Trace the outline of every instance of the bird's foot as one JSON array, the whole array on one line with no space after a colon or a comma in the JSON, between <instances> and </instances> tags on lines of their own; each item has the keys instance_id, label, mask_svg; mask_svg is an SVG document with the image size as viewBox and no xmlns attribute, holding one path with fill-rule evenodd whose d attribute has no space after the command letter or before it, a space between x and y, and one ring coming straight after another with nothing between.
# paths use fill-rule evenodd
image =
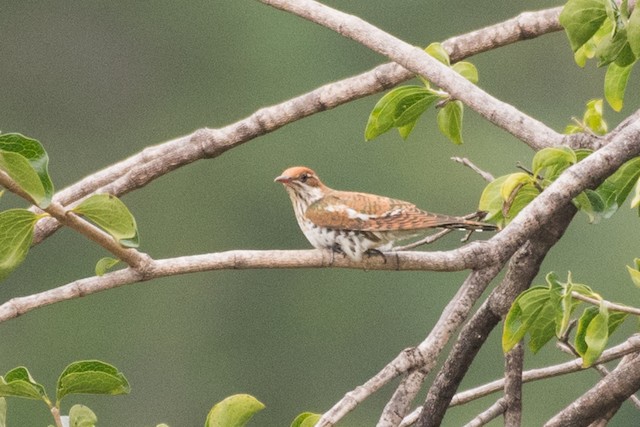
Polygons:
<instances>
[{"instance_id":1,"label":"bird's foot","mask_svg":"<svg viewBox=\"0 0 640 427\"><path fill-rule=\"evenodd\" d=\"M365 254L370 258L374 256L381 256L385 264L387 263L387 259L384 253L381 251L377 249L367 249L369 250L365 251Z\"/></svg>"}]
</instances>

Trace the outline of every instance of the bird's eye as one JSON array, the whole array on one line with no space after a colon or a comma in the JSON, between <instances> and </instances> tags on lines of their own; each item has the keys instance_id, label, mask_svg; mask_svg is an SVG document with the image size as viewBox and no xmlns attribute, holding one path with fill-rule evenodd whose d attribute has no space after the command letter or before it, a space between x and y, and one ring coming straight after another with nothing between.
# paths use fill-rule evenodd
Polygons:
<instances>
[{"instance_id":1,"label":"bird's eye","mask_svg":"<svg viewBox=\"0 0 640 427\"><path fill-rule=\"evenodd\" d=\"M304 173L300 176L299 181L303 183L304 183L308 180L309 176L305 173Z\"/></svg>"}]
</instances>

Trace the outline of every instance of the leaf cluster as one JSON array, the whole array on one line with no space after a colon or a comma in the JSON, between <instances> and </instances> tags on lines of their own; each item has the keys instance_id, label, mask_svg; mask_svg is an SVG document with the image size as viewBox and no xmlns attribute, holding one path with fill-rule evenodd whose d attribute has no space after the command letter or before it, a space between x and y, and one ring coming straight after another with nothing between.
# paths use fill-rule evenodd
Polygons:
<instances>
[{"instance_id":1,"label":"leaf cluster","mask_svg":"<svg viewBox=\"0 0 640 427\"><path fill-rule=\"evenodd\" d=\"M5 397L14 397L41 400L50 408L60 409L61 400L68 395L77 394L94 394L111 395L128 394L131 389L125 376L112 365L96 360L85 360L75 362L67 366L58 378L56 390L56 401L54 405L46 392L44 387L33 378L26 367L18 367L11 370L4 375L0 377L0 427L6 427L6 402ZM71 426L86 427L93 427L97 421L95 414L88 408L81 405L74 405L70 410L68 418Z\"/></svg>"},{"instance_id":2,"label":"leaf cluster","mask_svg":"<svg viewBox=\"0 0 640 427\"><path fill-rule=\"evenodd\" d=\"M442 134L456 144L463 144L462 134L463 104L459 101L451 98L449 94L441 90L432 88L428 81L423 80L423 85L410 85L396 87L383 96L376 104L370 114L365 130L365 140L371 140L392 129L396 128L402 138L406 140L415 127L417 121L425 111L435 104L438 109L437 118L438 127ZM478 72L474 65L468 62L458 62L451 65L449 55L439 43L433 43L424 50L429 54L473 83L478 83Z\"/></svg>"},{"instance_id":3,"label":"leaf cluster","mask_svg":"<svg viewBox=\"0 0 640 427\"><path fill-rule=\"evenodd\" d=\"M623 108L624 95L631 70L640 56L640 10L636 6L631 12L627 0L619 2L612 0L568 0L560 16L560 22L565 29L577 64L581 66L585 66L587 59L595 57L598 61L598 66L607 66L604 84L604 93L608 103L615 111L619 111Z\"/></svg>"},{"instance_id":4,"label":"leaf cluster","mask_svg":"<svg viewBox=\"0 0 640 427\"><path fill-rule=\"evenodd\" d=\"M53 184L48 172L48 155L40 142L16 133L0 135L0 173L5 173L17 187L9 190L20 192L40 208L46 210L51 203L54 191ZM69 211L88 219L108 233L124 247L138 247L139 237L135 219L123 202L111 194L93 194ZM0 281L5 278L24 261L30 248L36 223L42 218L48 216L47 212L38 214L26 209L10 209L0 212ZM103 274L118 261L111 258L100 261L96 267L97 274Z\"/></svg>"},{"instance_id":5,"label":"leaf cluster","mask_svg":"<svg viewBox=\"0 0 640 427\"><path fill-rule=\"evenodd\" d=\"M573 283L570 273L566 283L561 283L555 273L549 273L546 277L547 286L535 286L521 293L513 303L505 319L502 340L503 351L508 352L527 335L529 336L528 346L534 354L554 337L563 340L567 339L573 314L581 302L573 297L573 292L601 301L599 307L589 306L584 309L577 322L577 327L574 339L574 348L582 358L584 367L589 367L600 357L608 342L609 337L628 315L624 312L609 310L600 296L585 284Z\"/></svg>"},{"instance_id":6,"label":"leaf cluster","mask_svg":"<svg viewBox=\"0 0 640 427\"><path fill-rule=\"evenodd\" d=\"M485 219L502 226L508 224L515 216L568 168L590 155L593 151L586 149L572 149L568 147L551 147L540 150L534 155L530 169L523 168L525 172L518 172L498 177L486 186L479 201L479 210L487 212ZM591 223L596 223L603 219L608 219L621 207L635 186L635 196L632 200L631 208L640 207L640 156L627 162L595 189L587 189L574 198L573 204L587 215ZM593 100L588 103L582 122L567 127L567 132L588 131L595 133L606 133L607 126L602 117L602 100Z\"/></svg>"}]
</instances>

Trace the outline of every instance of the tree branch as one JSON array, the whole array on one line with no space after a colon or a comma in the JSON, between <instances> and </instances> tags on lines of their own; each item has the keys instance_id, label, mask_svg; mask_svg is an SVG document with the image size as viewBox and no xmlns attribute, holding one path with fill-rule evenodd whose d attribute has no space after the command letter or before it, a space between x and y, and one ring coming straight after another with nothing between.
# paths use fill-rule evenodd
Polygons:
<instances>
[{"instance_id":1,"label":"tree branch","mask_svg":"<svg viewBox=\"0 0 640 427\"><path fill-rule=\"evenodd\" d=\"M419 48L406 43L359 18L336 10L312 0L298 0L294 2L287 0L260 0L261 2L294 14L330 29L344 36L352 39L396 62L414 73L423 77L448 92L452 97L461 101L490 122L505 130L536 150L546 147L562 145L566 136L559 134L542 123L521 112L511 105L501 101L487 93Z\"/></svg>"},{"instance_id":2,"label":"tree branch","mask_svg":"<svg viewBox=\"0 0 640 427\"><path fill-rule=\"evenodd\" d=\"M588 369L583 367L583 363L581 357L576 359L556 365L543 368L529 370L523 373L523 382L525 383L544 379L576 372ZM499 391L503 390L505 381L503 378L490 383L468 390L456 394L451 401L451 406L458 406ZM604 351L601 356L596 362L596 364L603 364L622 357L628 354L640 351L640 335L637 334L632 336L623 343L613 347Z\"/></svg>"},{"instance_id":3,"label":"tree branch","mask_svg":"<svg viewBox=\"0 0 640 427\"><path fill-rule=\"evenodd\" d=\"M468 423L463 426L466 427L479 427L483 426L487 424L494 419L498 417L504 413L507 407L506 398L500 398L486 410L481 413ZM515 427L515 424L508 424L504 424L511 427Z\"/></svg>"},{"instance_id":4,"label":"tree branch","mask_svg":"<svg viewBox=\"0 0 640 427\"><path fill-rule=\"evenodd\" d=\"M521 425L522 411L522 376L524 357L524 348L521 341L505 355L505 389L504 387L505 400L504 423L507 426L517 427Z\"/></svg>"}]
</instances>

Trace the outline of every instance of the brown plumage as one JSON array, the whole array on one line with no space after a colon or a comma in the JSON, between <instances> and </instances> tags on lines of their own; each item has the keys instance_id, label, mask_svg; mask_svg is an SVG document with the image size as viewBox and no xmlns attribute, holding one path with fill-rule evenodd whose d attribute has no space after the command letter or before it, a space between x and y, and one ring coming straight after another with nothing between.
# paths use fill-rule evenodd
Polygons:
<instances>
[{"instance_id":1,"label":"brown plumage","mask_svg":"<svg viewBox=\"0 0 640 427\"><path fill-rule=\"evenodd\" d=\"M342 252L357 260L361 259L364 252L374 249L388 251L396 240L412 237L432 228L451 228L471 230L496 230L495 226L484 222L468 220L463 218L426 212L409 202L371 194L333 190L322 183L313 170L300 166L287 169L274 180L283 183L294 205L294 211L300 227L311 244L317 248L327 248Z\"/></svg>"}]
</instances>

